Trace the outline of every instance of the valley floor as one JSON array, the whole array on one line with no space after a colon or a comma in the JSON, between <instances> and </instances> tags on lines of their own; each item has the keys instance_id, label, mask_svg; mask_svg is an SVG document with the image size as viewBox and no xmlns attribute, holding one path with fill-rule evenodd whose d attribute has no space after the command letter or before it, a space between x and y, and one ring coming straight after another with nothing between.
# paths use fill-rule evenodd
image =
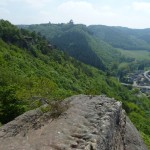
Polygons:
<instances>
[{"instance_id":1,"label":"valley floor","mask_svg":"<svg viewBox=\"0 0 150 150\"><path fill-rule=\"evenodd\" d=\"M127 83L123 83L121 84L127 86L131 85L132 87L139 88L141 92L146 94L149 95L150 95L150 77L149 73L150 75L150 70L146 71L136 71L138 72L128 74L127 79L128 82Z\"/></svg>"}]
</instances>

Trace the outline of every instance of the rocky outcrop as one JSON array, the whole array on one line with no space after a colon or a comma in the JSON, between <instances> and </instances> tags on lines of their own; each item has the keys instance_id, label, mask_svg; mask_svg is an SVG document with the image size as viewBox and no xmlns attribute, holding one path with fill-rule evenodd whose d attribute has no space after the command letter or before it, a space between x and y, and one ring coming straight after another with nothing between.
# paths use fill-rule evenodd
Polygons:
<instances>
[{"instance_id":1,"label":"rocky outcrop","mask_svg":"<svg viewBox=\"0 0 150 150\"><path fill-rule=\"evenodd\" d=\"M13 121L7 124L0 128L0 149L5 150L74 150L137 150L146 150L145 146L139 135L137 130L126 116L122 108L121 102L118 102L113 99L108 98L104 96L92 96L80 95L78 96L74 96L64 100L63 105L64 107L69 105L69 108L64 112L56 119L52 118L50 113L44 113L39 109L34 110L26 113L20 116Z\"/></svg>"}]
</instances>

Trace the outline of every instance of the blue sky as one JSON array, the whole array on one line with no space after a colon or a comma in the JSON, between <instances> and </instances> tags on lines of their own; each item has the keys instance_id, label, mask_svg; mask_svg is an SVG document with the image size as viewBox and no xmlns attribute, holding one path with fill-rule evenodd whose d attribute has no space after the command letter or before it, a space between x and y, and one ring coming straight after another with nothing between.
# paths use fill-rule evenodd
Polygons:
<instances>
[{"instance_id":1,"label":"blue sky","mask_svg":"<svg viewBox=\"0 0 150 150\"><path fill-rule=\"evenodd\" d=\"M0 19L8 20L14 24L25 24L48 23L49 21L52 23L64 23L69 22L70 19L73 19L75 23L82 23L87 25L96 24L100 24L112 26L123 26L133 28L150 28L150 0L0 0Z\"/></svg>"}]
</instances>

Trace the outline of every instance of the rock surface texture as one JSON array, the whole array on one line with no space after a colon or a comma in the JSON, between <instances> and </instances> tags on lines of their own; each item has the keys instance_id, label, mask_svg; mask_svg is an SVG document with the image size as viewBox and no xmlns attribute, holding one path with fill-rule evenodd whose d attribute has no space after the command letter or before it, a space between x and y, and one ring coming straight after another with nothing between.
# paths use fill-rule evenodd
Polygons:
<instances>
[{"instance_id":1,"label":"rock surface texture","mask_svg":"<svg viewBox=\"0 0 150 150\"><path fill-rule=\"evenodd\" d=\"M0 128L0 150L147 150L136 129L127 117L122 109L121 103L109 98L102 96L95 96L77 95L64 100L64 104L65 103L69 104L69 108L58 117L57 119L53 119L50 117L50 113L44 113L38 109L28 112L20 116L13 121L7 124Z\"/></svg>"}]
</instances>

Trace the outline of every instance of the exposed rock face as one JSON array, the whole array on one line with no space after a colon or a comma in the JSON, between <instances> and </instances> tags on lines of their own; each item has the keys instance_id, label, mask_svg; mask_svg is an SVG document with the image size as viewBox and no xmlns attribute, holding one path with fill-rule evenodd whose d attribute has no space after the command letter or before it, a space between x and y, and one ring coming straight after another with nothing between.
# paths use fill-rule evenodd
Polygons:
<instances>
[{"instance_id":1,"label":"exposed rock face","mask_svg":"<svg viewBox=\"0 0 150 150\"><path fill-rule=\"evenodd\" d=\"M127 117L127 120L125 114L122 108L121 103L109 98L102 96L95 96L95 97L83 95L78 96L74 96L65 100L65 102L69 103L69 109L65 112L57 119L51 119L49 114L43 114L39 109L32 111L26 113L17 118L13 121L7 124L0 128L0 150L73 150L71 149L80 150L146 150L146 148L138 133L136 129Z\"/></svg>"}]
</instances>

